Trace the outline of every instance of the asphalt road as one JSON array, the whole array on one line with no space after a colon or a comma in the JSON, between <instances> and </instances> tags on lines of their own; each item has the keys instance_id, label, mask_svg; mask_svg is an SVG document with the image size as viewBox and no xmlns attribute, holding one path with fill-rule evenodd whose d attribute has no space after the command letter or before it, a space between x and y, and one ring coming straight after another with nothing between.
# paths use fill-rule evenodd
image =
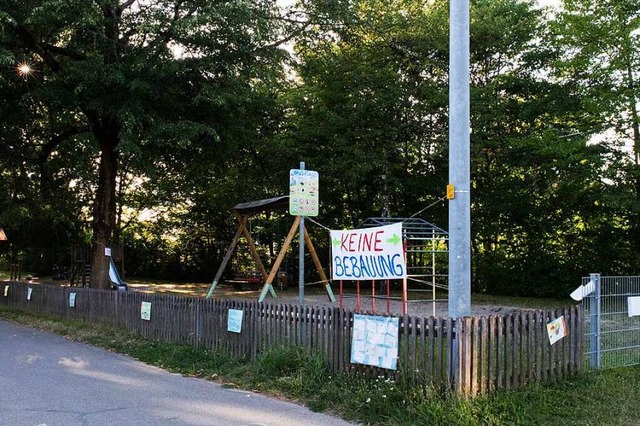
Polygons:
<instances>
[{"instance_id":1,"label":"asphalt road","mask_svg":"<svg viewBox=\"0 0 640 426\"><path fill-rule=\"evenodd\" d=\"M340 419L312 412L302 406L273 399L254 393L223 388L218 384L170 373L127 357L90 346L69 341L59 336L0 321L0 425L14 426L31 425L61 426L86 425L237 425L349 425Z\"/></svg>"}]
</instances>

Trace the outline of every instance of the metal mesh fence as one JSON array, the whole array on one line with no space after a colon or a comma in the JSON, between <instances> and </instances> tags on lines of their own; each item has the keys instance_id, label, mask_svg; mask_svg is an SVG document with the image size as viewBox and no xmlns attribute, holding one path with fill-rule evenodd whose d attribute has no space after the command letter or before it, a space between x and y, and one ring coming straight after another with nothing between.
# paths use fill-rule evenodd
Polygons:
<instances>
[{"instance_id":1,"label":"metal mesh fence","mask_svg":"<svg viewBox=\"0 0 640 426\"><path fill-rule=\"evenodd\" d=\"M605 368L625 366L640 364L640 316L632 316L634 300L629 298L640 297L640 277L604 276L597 274L591 274L591 276L583 278L583 285L587 286L592 281L595 289L582 300L586 311L586 364L588 368Z\"/></svg>"}]
</instances>

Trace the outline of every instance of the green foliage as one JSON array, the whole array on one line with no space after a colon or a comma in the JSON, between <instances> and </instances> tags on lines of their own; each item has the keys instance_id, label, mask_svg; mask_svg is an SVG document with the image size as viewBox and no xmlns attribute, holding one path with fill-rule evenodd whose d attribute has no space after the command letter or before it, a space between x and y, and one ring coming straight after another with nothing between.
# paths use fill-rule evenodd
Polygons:
<instances>
[{"instance_id":1,"label":"green foliage","mask_svg":"<svg viewBox=\"0 0 640 426\"><path fill-rule=\"evenodd\" d=\"M284 137L293 154L320 172L321 188L331 188L335 195L323 196L323 217L334 226L356 226L368 216L379 216L384 212L399 216L412 214L440 195L445 183L439 164L443 163L445 151L441 136L447 119L441 112L446 106L446 33L440 32L443 9L421 7L412 2L398 1L391 5L373 1L355 1L347 17L336 11L335 24L320 35L313 33L296 46L301 60L298 71L304 83L292 93L291 102L290 130ZM339 157L346 161L334 161Z\"/></svg>"},{"instance_id":2,"label":"green foliage","mask_svg":"<svg viewBox=\"0 0 640 426\"><path fill-rule=\"evenodd\" d=\"M70 244L90 238L125 244L128 273L173 279L208 280L213 276L237 225L229 210L238 203L287 193L288 171L302 161L321 174L321 222L331 228L354 227L370 216L408 216L442 198L448 178L448 1L306 0L284 11L268 0L217 2L151 1L146 8L121 7L119 1L91 2L29 0L0 2L0 198L0 224L12 238L0 253L4 258L21 257L28 267L45 273ZM471 2L472 228L474 292L563 297L587 273L636 274L640 263L640 120L638 116L639 8L638 0L610 1L564 0L562 9L551 15L530 0L477 0ZM260 252L270 260L284 232L277 232L281 214L261 217ZM447 204L437 202L421 216L446 230ZM314 242L322 260L328 258L329 244L324 231L315 230ZM30 63L33 72L17 74L17 64ZM281 47L284 40L293 42L293 58ZM238 269L251 267L238 256Z\"/></svg>"},{"instance_id":3,"label":"green foliage","mask_svg":"<svg viewBox=\"0 0 640 426\"><path fill-rule=\"evenodd\" d=\"M603 175L606 183L601 194L600 208L607 211L610 219L602 221L605 227L620 238L621 248L616 247L617 261L613 270L625 270L637 273L640 248L640 121L638 111L640 95L637 70L640 63L640 12L640 3L636 0L591 2L579 0L566 0L562 11L552 23L553 35L552 41L559 54L553 76L566 80L575 94L581 97L580 117L576 117L576 124L589 134L599 133L599 145L605 150L606 166Z\"/></svg>"},{"instance_id":4,"label":"green foliage","mask_svg":"<svg viewBox=\"0 0 640 426\"><path fill-rule=\"evenodd\" d=\"M14 205L18 196L29 198L38 193L39 202L52 206L69 222L77 223L91 218L94 243L104 245L120 241L125 205L139 210L181 204L183 216L192 205L210 210L208 187L218 187L216 198L225 198L243 184L232 178L226 193L218 183L229 178L222 164L239 176L244 169L254 169L261 156L259 147L278 124L277 93L284 80L283 63L287 55L278 45L296 26L286 21L272 1L234 2L223 3L154 1L142 7L116 1L99 2L37 1L21 2L7 1L0 4L0 52L16 65L27 62L34 71L17 76L15 67L3 68L0 84L7 95L0 104L3 117L2 147L7 147L2 159L3 180L10 178L6 170L13 170L14 196L4 192L0 198ZM213 209L229 208L229 200L223 205L213 203ZM211 223L197 222L200 230ZM21 237L23 247L32 243ZM233 154L239 161L228 161Z\"/></svg>"}]
</instances>

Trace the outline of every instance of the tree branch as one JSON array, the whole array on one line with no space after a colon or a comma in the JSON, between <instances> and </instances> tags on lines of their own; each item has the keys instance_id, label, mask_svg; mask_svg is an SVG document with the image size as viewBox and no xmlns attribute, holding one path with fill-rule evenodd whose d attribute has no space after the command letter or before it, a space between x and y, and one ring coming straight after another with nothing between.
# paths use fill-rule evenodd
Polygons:
<instances>
[{"instance_id":1,"label":"tree branch","mask_svg":"<svg viewBox=\"0 0 640 426\"><path fill-rule=\"evenodd\" d=\"M44 46L47 51L74 59L79 60L85 60L86 56L83 54L70 49L49 44Z\"/></svg>"},{"instance_id":2,"label":"tree branch","mask_svg":"<svg viewBox=\"0 0 640 426\"><path fill-rule=\"evenodd\" d=\"M121 16L122 12L131 6L137 0L128 0L123 3L117 8L117 15L120 16Z\"/></svg>"},{"instance_id":3,"label":"tree branch","mask_svg":"<svg viewBox=\"0 0 640 426\"><path fill-rule=\"evenodd\" d=\"M90 130L87 126L76 126L68 129L54 136L46 143L42 145L42 149L38 157L38 164L43 165L46 161L49 156L61 143L74 136L81 134Z\"/></svg>"},{"instance_id":4,"label":"tree branch","mask_svg":"<svg viewBox=\"0 0 640 426\"><path fill-rule=\"evenodd\" d=\"M12 31L25 48L29 49L42 58L43 62L51 68L55 72L59 71L61 67L60 63L56 60L50 52L46 50L24 26L23 26L16 23L12 25L8 25Z\"/></svg>"}]
</instances>

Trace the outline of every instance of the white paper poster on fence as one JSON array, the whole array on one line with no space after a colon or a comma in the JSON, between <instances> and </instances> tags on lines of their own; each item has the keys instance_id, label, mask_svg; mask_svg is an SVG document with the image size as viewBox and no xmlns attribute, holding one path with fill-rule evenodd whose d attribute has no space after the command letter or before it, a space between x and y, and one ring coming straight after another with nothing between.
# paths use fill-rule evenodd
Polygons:
<instances>
[{"instance_id":1,"label":"white paper poster on fence","mask_svg":"<svg viewBox=\"0 0 640 426\"><path fill-rule=\"evenodd\" d=\"M141 319L144 320L150 321L151 317L151 303L149 302L142 302L141 305Z\"/></svg>"},{"instance_id":2,"label":"white paper poster on fence","mask_svg":"<svg viewBox=\"0 0 640 426\"><path fill-rule=\"evenodd\" d=\"M32 295L33 291L33 289L32 288L28 288L27 293L27 300L31 300Z\"/></svg>"},{"instance_id":3,"label":"white paper poster on fence","mask_svg":"<svg viewBox=\"0 0 640 426\"><path fill-rule=\"evenodd\" d=\"M4 297L8 297L9 289L9 285L5 285L4 290Z\"/></svg>"},{"instance_id":4,"label":"white paper poster on fence","mask_svg":"<svg viewBox=\"0 0 640 426\"><path fill-rule=\"evenodd\" d=\"M76 299L76 293L74 292L69 294L69 305L72 309L73 308L75 307Z\"/></svg>"},{"instance_id":5,"label":"white paper poster on fence","mask_svg":"<svg viewBox=\"0 0 640 426\"><path fill-rule=\"evenodd\" d=\"M354 314L352 342L351 343L351 363L358 363L393 370L397 370L399 318Z\"/></svg>"},{"instance_id":6,"label":"white paper poster on fence","mask_svg":"<svg viewBox=\"0 0 640 426\"><path fill-rule=\"evenodd\" d=\"M228 312L228 332L241 333L243 316L243 310L229 309Z\"/></svg>"},{"instance_id":7,"label":"white paper poster on fence","mask_svg":"<svg viewBox=\"0 0 640 426\"><path fill-rule=\"evenodd\" d=\"M629 317L638 316L640 315L640 297L636 296L632 297L628 297L628 315Z\"/></svg>"},{"instance_id":8,"label":"white paper poster on fence","mask_svg":"<svg viewBox=\"0 0 640 426\"><path fill-rule=\"evenodd\" d=\"M403 248L402 229L402 223L397 223L392 225L370 228L338 231L334 230L330 231L332 248L332 279L337 280L358 280L391 279L405 278L407 274Z\"/></svg>"},{"instance_id":9,"label":"white paper poster on fence","mask_svg":"<svg viewBox=\"0 0 640 426\"><path fill-rule=\"evenodd\" d=\"M566 325L563 316L560 317L548 323L547 324L547 328L550 344L552 345L563 338L567 335Z\"/></svg>"},{"instance_id":10,"label":"white paper poster on fence","mask_svg":"<svg viewBox=\"0 0 640 426\"><path fill-rule=\"evenodd\" d=\"M110 257L111 255L111 248L106 247L105 246L104 251L105 256L106 256Z\"/></svg>"}]
</instances>

